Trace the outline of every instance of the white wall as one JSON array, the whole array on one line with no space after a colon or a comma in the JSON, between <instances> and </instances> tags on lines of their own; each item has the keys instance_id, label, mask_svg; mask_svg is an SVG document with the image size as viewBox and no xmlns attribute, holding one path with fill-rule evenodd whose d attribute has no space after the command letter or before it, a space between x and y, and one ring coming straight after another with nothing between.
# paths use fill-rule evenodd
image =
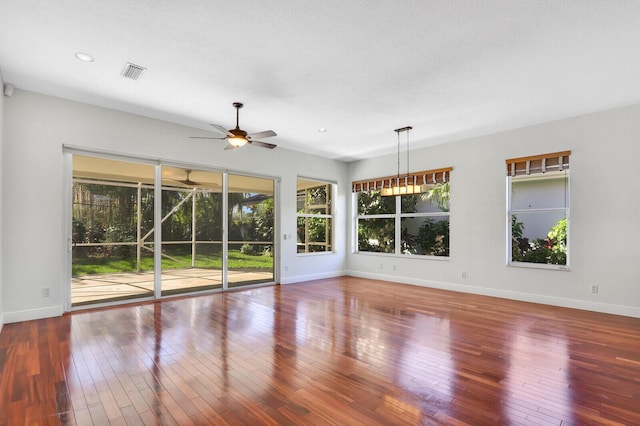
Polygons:
<instances>
[{"instance_id":1,"label":"white wall","mask_svg":"<svg viewBox=\"0 0 640 426\"><path fill-rule=\"evenodd\" d=\"M187 137L199 131L174 124L16 89L13 97L5 99L5 144L3 168L5 183L2 199L4 204L4 302L5 323L57 315L63 311L65 290L64 239L64 206L63 145L228 169L277 177L281 178L281 211L280 234L296 235L296 180L299 175L338 182L336 212L344 218L350 186L347 182L347 164L280 148L269 150L249 146L240 150L224 151L224 142L192 139ZM295 238L281 240L281 282L285 283L343 274L346 268L346 220L336 220L336 254L316 256L297 256ZM42 297L43 287L51 287L51 298Z\"/></svg>"},{"instance_id":2,"label":"white wall","mask_svg":"<svg viewBox=\"0 0 640 426\"><path fill-rule=\"evenodd\" d=\"M640 217L640 182L637 163L640 153L640 105L627 107L412 151L412 169L423 170L452 166L451 185L451 255L448 261L351 253L350 246L348 258L349 274L516 299L640 317L640 270L636 267L640 254ZM571 214L570 225L570 271L546 270L505 266L506 198L505 159L559 151L571 150L570 169ZM350 181L394 174L395 155L350 163ZM592 284L599 285L599 292L593 295L589 289ZM604 210L593 206L607 206Z\"/></svg>"},{"instance_id":3,"label":"white wall","mask_svg":"<svg viewBox=\"0 0 640 426\"><path fill-rule=\"evenodd\" d=\"M3 286L4 281L3 278L4 274L3 261L3 248L4 244L3 231L3 200L4 196L3 181L4 183L3 175L5 168L3 161L4 135L4 101L5 99L3 93L0 96L0 332L4 323L4 309ZM4 84L2 76L2 72L0 69L0 88L4 93Z\"/></svg>"},{"instance_id":4,"label":"white wall","mask_svg":"<svg viewBox=\"0 0 640 426\"><path fill-rule=\"evenodd\" d=\"M2 139L0 189L2 246L0 256L4 267L0 276L0 307L5 323L61 314L65 295L64 269L63 144L136 156L155 158L281 177L281 234L296 235L296 176L338 181L335 228L336 254L296 255L295 238L282 240L281 283L287 283L348 273L356 275L640 317L640 271L633 266L640 256L639 182L635 175L635 160L640 153L640 105L618 109L511 131L412 151L412 169L420 170L452 166L451 209L451 258L445 261L351 253L351 206L350 181L395 173L395 155L346 164L279 148L272 151L250 147L242 150L226 151L214 141L188 139L195 129L125 113L18 90L9 98L4 98L4 114L0 113ZM571 149L571 271L543 270L505 266L505 159ZM42 298L42 287L51 287L51 298ZM600 285L598 294L589 293L592 283ZM608 206L607 215L593 205Z\"/></svg>"}]
</instances>

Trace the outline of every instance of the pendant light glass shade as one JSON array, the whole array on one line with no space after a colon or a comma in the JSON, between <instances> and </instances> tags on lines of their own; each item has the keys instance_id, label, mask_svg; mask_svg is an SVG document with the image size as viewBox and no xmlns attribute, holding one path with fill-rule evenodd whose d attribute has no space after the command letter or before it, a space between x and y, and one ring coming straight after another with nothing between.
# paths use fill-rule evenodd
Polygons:
<instances>
[{"instance_id":1,"label":"pendant light glass shade","mask_svg":"<svg viewBox=\"0 0 640 426\"><path fill-rule=\"evenodd\" d=\"M388 188L383 188L381 191L381 195L384 196L409 195L422 193L423 191L422 185L411 185L398 184Z\"/></svg>"}]
</instances>

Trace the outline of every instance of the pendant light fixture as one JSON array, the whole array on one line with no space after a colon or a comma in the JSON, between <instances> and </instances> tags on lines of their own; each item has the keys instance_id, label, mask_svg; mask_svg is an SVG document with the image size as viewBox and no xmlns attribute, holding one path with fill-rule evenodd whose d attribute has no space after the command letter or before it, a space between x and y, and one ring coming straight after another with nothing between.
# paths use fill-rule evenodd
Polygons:
<instances>
[{"instance_id":1,"label":"pendant light fixture","mask_svg":"<svg viewBox=\"0 0 640 426\"><path fill-rule=\"evenodd\" d=\"M381 191L381 196L388 196L405 195L418 194L423 192L423 186L416 183L415 178L416 177L410 176L409 161L409 131L413 129L410 125L405 127L393 130L397 133L397 176L389 179L389 186L387 187L386 182L383 182L383 187ZM400 133L404 132L406 136L407 170L405 175L401 176L400 173Z\"/></svg>"}]
</instances>

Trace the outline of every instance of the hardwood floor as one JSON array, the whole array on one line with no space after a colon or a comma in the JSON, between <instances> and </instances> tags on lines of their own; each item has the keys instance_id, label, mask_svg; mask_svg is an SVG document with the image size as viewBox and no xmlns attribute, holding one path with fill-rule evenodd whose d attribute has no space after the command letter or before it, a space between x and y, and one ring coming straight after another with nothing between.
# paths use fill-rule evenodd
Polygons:
<instances>
[{"instance_id":1,"label":"hardwood floor","mask_svg":"<svg viewBox=\"0 0 640 426\"><path fill-rule=\"evenodd\" d=\"M321 424L584 425L640 425L640 319L573 310L349 277L270 287L70 314L56 318L5 325L0 336L0 424L130 425L149 424Z\"/></svg>"}]
</instances>

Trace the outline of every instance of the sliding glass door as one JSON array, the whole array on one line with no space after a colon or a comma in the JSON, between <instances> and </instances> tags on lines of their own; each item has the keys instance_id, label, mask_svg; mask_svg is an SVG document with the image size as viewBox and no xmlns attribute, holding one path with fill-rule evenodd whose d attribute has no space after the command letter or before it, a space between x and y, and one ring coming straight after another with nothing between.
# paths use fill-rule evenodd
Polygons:
<instances>
[{"instance_id":1,"label":"sliding glass door","mask_svg":"<svg viewBox=\"0 0 640 426\"><path fill-rule=\"evenodd\" d=\"M274 281L274 180L270 179L231 174L227 177L229 182L228 199L228 222L229 226L228 245L228 284L229 288Z\"/></svg>"},{"instance_id":2,"label":"sliding glass door","mask_svg":"<svg viewBox=\"0 0 640 426\"><path fill-rule=\"evenodd\" d=\"M163 166L162 171L162 296L202 290L218 289L223 287L222 268L222 238L223 224L222 173L173 167Z\"/></svg>"},{"instance_id":3,"label":"sliding glass door","mask_svg":"<svg viewBox=\"0 0 640 426\"><path fill-rule=\"evenodd\" d=\"M71 201L71 278L70 307L92 304L101 304L239 287L274 282L275 228L275 180L271 179L149 162L75 154L71 156L72 172Z\"/></svg>"},{"instance_id":4,"label":"sliding glass door","mask_svg":"<svg viewBox=\"0 0 640 426\"><path fill-rule=\"evenodd\" d=\"M71 305L75 306L149 297L154 295L154 259L152 250L154 199L154 165L76 155L73 157L72 208L72 260Z\"/></svg>"}]
</instances>

